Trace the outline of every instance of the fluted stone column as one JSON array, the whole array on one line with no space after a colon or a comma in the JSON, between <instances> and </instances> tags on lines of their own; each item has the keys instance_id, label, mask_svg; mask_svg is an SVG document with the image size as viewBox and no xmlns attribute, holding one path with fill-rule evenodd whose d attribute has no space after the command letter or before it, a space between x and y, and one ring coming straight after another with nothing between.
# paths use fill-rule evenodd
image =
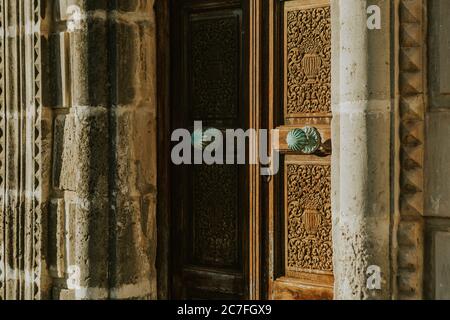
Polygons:
<instances>
[{"instance_id":1,"label":"fluted stone column","mask_svg":"<svg viewBox=\"0 0 450 320\"><path fill-rule=\"evenodd\" d=\"M391 291L390 284L390 173L391 80L390 75L391 66L390 55L390 1L370 1L370 6L376 4L381 8L382 30L369 30L367 26L367 9L369 1L359 0L332 0L332 41L333 45L332 60L333 133L332 188L334 266L336 299L379 299L390 298ZM374 289L367 285L368 278L367 271L370 266L378 266L381 271L381 289Z\"/></svg>"},{"instance_id":2,"label":"fluted stone column","mask_svg":"<svg viewBox=\"0 0 450 320\"><path fill-rule=\"evenodd\" d=\"M42 57L46 56L48 35L47 20L48 11L42 0L30 0L26 1L0 1L0 179L0 300L33 299L48 299L51 283L48 276L47 261L47 213L49 193L51 146L51 112L47 104L47 88L45 83L47 63Z\"/></svg>"}]
</instances>

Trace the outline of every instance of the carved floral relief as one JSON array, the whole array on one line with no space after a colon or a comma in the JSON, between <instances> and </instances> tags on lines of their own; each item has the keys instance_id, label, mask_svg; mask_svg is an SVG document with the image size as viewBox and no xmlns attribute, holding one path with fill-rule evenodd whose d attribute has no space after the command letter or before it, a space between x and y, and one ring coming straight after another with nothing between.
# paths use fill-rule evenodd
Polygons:
<instances>
[{"instance_id":1,"label":"carved floral relief","mask_svg":"<svg viewBox=\"0 0 450 320\"><path fill-rule=\"evenodd\" d=\"M286 60L285 81L285 112L287 117L292 117L311 114L330 115L331 111L331 28L330 21L331 19L329 7L320 7L316 8L286 11L285 60Z\"/></svg>"},{"instance_id":2,"label":"carved floral relief","mask_svg":"<svg viewBox=\"0 0 450 320\"><path fill-rule=\"evenodd\" d=\"M332 230L330 191L331 185L331 168L329 165L309 164L300 164L288 163L286 166L286 178L287 184L286 189L287 209L286 244L287 248L286 263L287 272L292 271L296 272L313 270L329 272L333 271L332 260L332 247L331 228Z\"/></svg>"}]
</instances>

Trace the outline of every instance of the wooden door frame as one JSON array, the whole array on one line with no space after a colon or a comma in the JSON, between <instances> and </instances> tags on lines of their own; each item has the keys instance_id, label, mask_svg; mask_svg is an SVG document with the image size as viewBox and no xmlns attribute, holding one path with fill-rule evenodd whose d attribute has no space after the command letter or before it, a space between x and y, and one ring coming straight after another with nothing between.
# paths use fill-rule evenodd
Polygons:
<instances>
[{"instance_id":1,"label":"wooden door frame","mask_svg":"<svg viewBox=\"0 0 450 320\"><path fill-rule=\"evenodd\" d=\"M156 262L158 299L171 299L171 254L170 250L171 236L171 176L170 172L171 98L170 88L171 84L171 64L170 0L160 0L155 3L157 38L157 128L158 135L157 188L158 192L157 201L157 257ZM267 120L265 116L267 97L261 93L266 81L264 81L267 68L263 62L266 55L263 45L266 31L260 27L266 25L263 20L267 18L265 14L267 6L264 0L249 0L246 9L249 14L249 19L245 19L249 32L249 40L246 44L249 54L248 87L249 123L249 128L261 128L265 125ZM249 191L248 248L248 261L247 265L248 273L248 299L254 300L264 298L265 269L262 265L261 258L266 256L263 252L263 239L262 235L266 234L264 225L265 221L262 214L266 205L264 200L266 193L260 173L260 165L249 165Z\"/></svg>"},{"instance_id":2,"label":"wooden door frame","mask_svg":"<svg viewBox=\"0 0 450 320\"><path fill-rule=\"evenodd\" d=\"M171 125L170 121L171 117L170 106L170 74L171 70L170 66L171 56L170 33L170 0L156 0L155 7L157 38L157 141L158 145L157 152L157 256L156 260L157 284L157 298L161 300L170 299L171 295L170 290L170 230L171 204L170 146L170 131Z\"/></svg>"},{"instance_id":3,"label":"wooden door frame","mask_svg":"<svg viewBox=\"0 0 450 320\"><path fill-rule=\"evenodd\" d=\"M262 117L264 113L263 100L261 96L263 80L263 61L262 56L263 44L263 31L262 26L264 26L263 5L263 0L249 0L248 3L249 20L248 18L249 46L249 82L249 99L248 103L249 107L249 128L262 129L264 124ZM262 242L262 204L262 186L263 182L260 173L260 165L249 165L249 189L254 192L249 192L249 245L249 299L258 299L262 298L262 290L261 286L262 276L261 262Z\"/></svg>"}]
</instances>

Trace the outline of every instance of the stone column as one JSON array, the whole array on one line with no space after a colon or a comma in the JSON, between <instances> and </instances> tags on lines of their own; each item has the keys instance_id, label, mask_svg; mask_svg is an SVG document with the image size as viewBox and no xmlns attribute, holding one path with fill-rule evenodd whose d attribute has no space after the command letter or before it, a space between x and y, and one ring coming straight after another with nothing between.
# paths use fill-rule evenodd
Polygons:
<instances>
[{"instance_id":1,"label":"stone column","mask_svg":"<svg viewBox=\"0 0 450 320\"><path fill-rule=\"evenodd\" d=\"M112 88L111 94L112 112L110 117L113 152L111 194L113 198L113 208L111 226L112 237L111 258L111 279L110 298L116 299L129 298L144 298L157 299L156 270L156 243L157 239L156 228L157 132L156 119L156 25L153 4L154 0L140 1L120 1L111 16L112 32L113 36L110 40L110 45L113 46L109 66L114 72L111 80Z\"/></svg>"},{"instance_id":2,"label":"stone column","mask_svg":"<svg viewBox=\"0 0 450 320\"><path fill-rule=\"evenodd\" d=\"M391 109L390 50L390 1L382 0L369 2L380 6L382 23L381 30L369 30L367 26L367 9L369 1L359 0L332 0L332 70L333 124L332 195L335 299L381 299L390 298L390 178L390 113ZM367 285L368 277L367 272L370 266L378 266L381 271L381 289L370 289Z\"/></svg>"},{"instance_id":3,"label":"stone column","mask_svg":"<svg viewBox=\"0 0 450 320\"><path fill-rule=\"evenodd\" d=\"M69 13L67 17L67 31L70 35L70 75L71 107L68 115L64 115L64 139L55 135L55 141L62 141L60 166L59 188L65 192L64 199L67 208L75 207L74 213L68 211L67 230L75 229L73 237L67 236L65 241L73 257L59 257L69 263L64 273L68 274L67 290L62 286L59 298L94 299L155 298L157 293L155 264L156 250L156 50L155 18L153 11L153 1L113 1L71 0L65 4L61 1L60 11ZM61 233L57 225L56 232Z\"/></svg>"},{"instance_id":4,"label":"stone column","mask_svg":"<svg viewBox=\"0 0 450 320\"><path fill-rule=\"evenodd\" d=\"M0 79L0 299L69 299L156 298L156 273L155 269L156 245L156 68L155 20L152 1L118 0L34 0L20 2L0 0Z\"/></svg>"},{"instance_id":5,"label":"stone column","mask_svg":"<svg viewBox=\"0 0 450 320\"><path fill-rule=\"evenodd\" d=\"M64 159L61 180L67 182L67 187L62 189L74 191L75 212L74 256L74 265L69 266L73 284L76 299L106 299L109 295L108 263L109 257L109 233L110 199L109 186L111 174L110 157L111 152L109 111L110 107L108 57L108 9L105 1L72 0L65 10L69 13L68 30L70 34L72 107L67 121L73 122L74 140L70 142L75 144L75 155L70 159ZM70 165L74 170L66 170ZM74 176L67 176L71 171Z\"/></svg>"}]
</instances>

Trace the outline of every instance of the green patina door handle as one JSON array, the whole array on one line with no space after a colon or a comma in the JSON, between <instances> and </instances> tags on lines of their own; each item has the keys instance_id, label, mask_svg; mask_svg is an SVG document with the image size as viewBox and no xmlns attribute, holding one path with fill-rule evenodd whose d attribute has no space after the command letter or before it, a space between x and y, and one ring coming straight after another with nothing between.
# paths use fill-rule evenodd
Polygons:
<instances>
[{"instance_id":1,"label":"green patina door handle","mask_svg":"<svg viewBox=\"0 0 450 320\"><path fill-rule=\"evenodd\" d=\"M316 152L320 148L322 144L322 140L321 136L319 132L316 128L312 127L306 127L302 129L297 128L290 131L287 136L286 140L289 150L297 152L301 152L305 154L312 154Z\"/></svg>"}]
</instances>

